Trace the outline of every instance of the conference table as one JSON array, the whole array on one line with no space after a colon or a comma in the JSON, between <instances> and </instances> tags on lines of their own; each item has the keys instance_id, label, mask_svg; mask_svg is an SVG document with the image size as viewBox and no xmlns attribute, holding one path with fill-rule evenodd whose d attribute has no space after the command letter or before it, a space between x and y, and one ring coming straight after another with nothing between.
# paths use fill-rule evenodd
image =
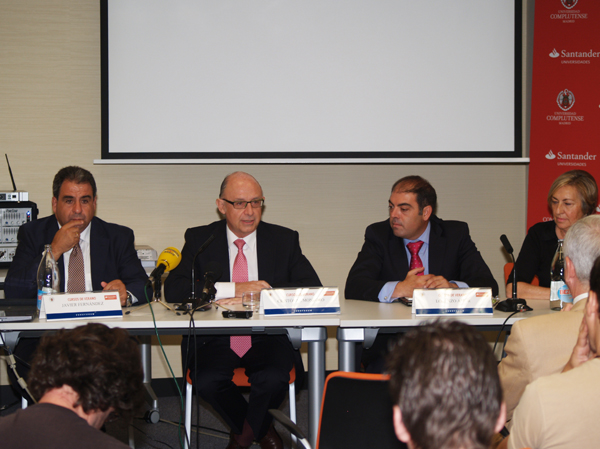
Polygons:
<instances>
[{"instance_id":1,"label":"conference table","mask_svg":"<svg viewBox=\"0 0 600 449\"><path fill-rule=\"evenodd\" d=\"M251 319L232 319L222 317L222 309L213 307L210 311L193 313L193 332L204 335L213 334L225 334L229 335L242 334L287 334L294 348L299 349L302 342L308 342L308 358L309 428L311 444L316 444L322 395L325 378L325 344L327 337L326 327L339 325L340 315L314 315L308 316L292 315L269 317L255 313ZM160 335L187 335L190 328L190 320L189 315L182 313L177 314L158 303L153 303L155 322L148 306L124 309L125 315L121 318L94 320L112 327L120 327L128 329L131 333L142 337L142 359L145 369L145 384L151 380L150 365L150 351L149 338L156 333ZM0 330L9 345L13 346L18 335L37 336L46 331L53 331L63 328L72 328L85 324L84 320L58 321L35 320L31 322L11 323L0 323Z\"/></svg>"},{"instance_id":2,"label":"conference table","mask_svg":"<svg viewBox=\"0 0 600 449\"><path fill-rule=\"evenodd\" d=\"M355 350L357 344L363 344L366 348L370 348L379 332L390 333L405 332L426 321L430 321L438 318L444 320L458 320L470 324L483 331L499 331L504 326L507 331L516 321L531 317L560 312L550 310L548 300L527 300L527 304L534 309L528 312L520 312L507 319L512 313L494 310L493 315L482 316L474 315L448 316L416 316L410 307L398 302L392 303L383 303L348 299L341 302L341 310L340 321L337 333L339 371L354 371L356 367L356 360Z\"/></svg>"},{"instance_id":3,"label":"conference table","mask_svg":"<svg viewBox=\"0 0 600 449\"><path fill-rule=\"evenodd\" d=\"M222 309L213 307L210 311L194 313L193 332L197 334L226 334L230 335L251 333L270 334L287 334L293 346L298 349L303 341L308 343L308 382L309 404L308 414L310 441L315 446L318 431L320 410L325 377L325 344L327 337L326 327L337 327L339 369L345 371L355 371L355 349L357 344L372 345L378 332L404 332L426 321L438 318L434 316L417 317L411 313L411 308L399 303L383 303L340 299L341 313L337 315L291 315L272 317L256 314L250 319L227 319L222 316ZM153 303L155 322L148 306L124 309L125 315L121 318L97 320L111 327L123 327L141 338L142 359L145 369L145 382L148 386L151 380L149 339L151 335L187 335L190 330L189 315L182 313L177 314L158 303ZM440 319L457 319L472 325L480 330L497 331L504 325L507 330L518 320L550 313L561 313L550 310L548 300L529 300L528 304L535 310L516 314L507 320L511 313L495 311L492 316L448 316ZM83 320L59 321L35 320L31 322L15 323L0 323L0 330L10 346L18 335L37 336L46 331L77 327L83 324ZM157 399L153 396L154 405Z\"/></svg>"}]
</instances>

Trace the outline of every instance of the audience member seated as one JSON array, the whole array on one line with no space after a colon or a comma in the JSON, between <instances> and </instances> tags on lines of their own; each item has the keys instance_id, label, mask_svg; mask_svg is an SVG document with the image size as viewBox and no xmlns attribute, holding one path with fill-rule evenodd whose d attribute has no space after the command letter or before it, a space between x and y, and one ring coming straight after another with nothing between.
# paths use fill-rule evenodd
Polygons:
<instances>
[{"instance_id":1,"label":"audience member seated","mask_svg":"<svg viewBox=\"0 0 600 449\"><path fill-rule=\"evenodd\" d=\"M510 419L527 385L540 377L560 372L569 358L579 330L589 288L589 276L593 263L600 255L600 215L591 215L576 222L568 231L564 240L565 264L565 280L574 297L574 305L572 310L567 312L558 312L517 321L513 326L505 348L506 356L501 362L498 367L507 406L508 419Z\"/></svg>"},{"instance_id":2,"label":"audience member seated","mask_svg":"<svg viewBox=\"0 0 600 449\"><path fill-rule=\"evenodd\" d=\"M127 449L128 446L99 430L111 413L123 418L130 418L135 409L143 403L143 373L139 349L135 340L131 338L126 330L95 323L68 330L61 330L43 337L34 356L28 380L30 392L38 399L37 404L0 418L1 446L13 449L50 448L73 449Z\"/></svg>"},{"instance_id":3,"label":"audience member seated","mask_svg":"<svg viewBox=\"0 0 600 449\"><path fill-rule=\"evenodd\" d=\"M590 289L577 339L571 355L562 373L540 378L528 385L514 413L514 422L508 441L508 448L555 449L586 448L598 447L600 439L600 428L597 424L597 417L600 413L600 389L597 384L600 376L600 305L600 257L595 262L590 275Z\"/></svg>"},{"instance_id":4,"label":"audience member seated","mask_svg":"<svg viewBox=\"0 0 600 449\"><path fill-rule=\"evenodd\" d=\"M490 347L482 335L472 327L464 323L448 321L437 321L416 328L406 334L391 352L388 361L392 399L394 403L393 419L397 437L412 449L450 449L489 448L494 434L503 428L505 420L505 406L502 400L502 393L495 360Z\"/></svg>"},{"instance_id":5,"label":"audience member seated","mask_svg":"<svg viewBox=\"0 0 600 449\"><path fill-rule=\"evenodd\" d=\"M547 198L548 206L552 213L553 221L537 223L530 228L521 248L516 264L517 285L518 297L529 299L550 299L550 275L551 263L556 250L559 239L563 240L568 229L578 220L584 217L595 213L598 202L598 188L595 180L588 172L581 170L572 170L561 175L553 182ZM512 272L507 281L506 290L507 297L512 297ZM536 275L539 280L539 286L530 285Z\"/></svg>"}]
</instances>

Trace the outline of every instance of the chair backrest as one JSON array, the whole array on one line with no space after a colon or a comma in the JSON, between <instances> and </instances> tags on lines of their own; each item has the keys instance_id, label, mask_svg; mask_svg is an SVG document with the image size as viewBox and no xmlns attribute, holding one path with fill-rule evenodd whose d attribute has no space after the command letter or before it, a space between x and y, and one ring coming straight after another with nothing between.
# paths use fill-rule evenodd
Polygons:
<instances>
[{"instance_id":1,"label":"chair backrest","mask_svg":"<svg viewBox=\"0 0 600 449\"><path fill-rule=\"evenodd\" d=\"M393 406L388 387L389 379L388 375L343 372L334 372L327 377L324 389L317 446L318 449L344 449L363 448L394 449L407 448L396 437L393 426L392 413Z\"/></svg>"},{"instance_id":2,"label":"chair backrest","mask_svg":"<svg viewBox=\"0 0 600 449\"><path fill-rule=\"evenodd\" d=\"M513 269L514 263L510 262L504 265L504 273L505 285L508 281L508 279ZM539 286L539 280L538 276L534 276L530 285Z\"/></svg>"}]
</instances>

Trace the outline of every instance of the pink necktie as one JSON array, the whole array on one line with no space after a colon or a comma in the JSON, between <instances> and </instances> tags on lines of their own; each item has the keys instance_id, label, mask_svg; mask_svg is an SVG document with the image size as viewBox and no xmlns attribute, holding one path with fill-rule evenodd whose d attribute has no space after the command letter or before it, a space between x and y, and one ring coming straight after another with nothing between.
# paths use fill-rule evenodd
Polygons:
<instances>
[{"instance_id":1,"label":"pink necktie","mask_svg":"<svg viewBox=\"0 0 600 449\"><path fill-rule=\"evenodd\" d=\"M243 252L243 247L246 242L242 239L237 239L234 243L238 248L238 252L234 261L232 276L232 282L248 282L248 267L247 260ZM251 340L251 336L247 335L248 336L230 336L230 347L241 359L251 347L252 343Z\"/></svg>"},{"instance_id":2,"label":"pink necktie","mask_svg":"<svg viewBox=\"0 0 600 449\"><path fill-rule=\"evenodd\" d=\"M410 270L423 267L423 263L418 253L424 243L423 241L418 241L416 242L412 242L407 244L407 246L411 255ZM416 275L424 275L423 271Z\"/></svg>"},{"instance_id":3,"label":"pink necktie","mask_svg":"<svg viewBox=\"0 0 600 449\"><path fill-rule=\"evenodd\" d=\"M69 258L67 292L72 293L80 293L85 291L85 279L84 262L82 252L78 243L73 249Z\"/></svg>"}]
</instances>

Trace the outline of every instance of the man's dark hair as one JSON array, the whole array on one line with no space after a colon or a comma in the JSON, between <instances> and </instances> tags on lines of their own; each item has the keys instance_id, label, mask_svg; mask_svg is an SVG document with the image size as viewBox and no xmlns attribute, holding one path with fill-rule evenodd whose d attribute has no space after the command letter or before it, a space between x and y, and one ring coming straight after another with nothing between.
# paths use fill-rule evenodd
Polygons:
<instances>
[{"instance_id":1,"label":"man's dark hair","mask_svg":"<svg viewBox=\"0 0 600 449\"><path fill-rule=\"evenodd\" d=\"M61 187L64 181L70 181L79 184L89 184L92 189L94 198L96 197L97 191L96 184L93 175L87 170L77 166L67 166L58 171L54 178L52 187L54 198L58 199Z\"/></svg>"},{"instance_id":2,"label":"man's dark hair","mask_svg":"<svg viewBox=\"0 0 600 449\"><path fill-rule=\"evenodd\" d=\"M590 278L590 290L594 292L599 299L599 303L600 303L600 256L595 261L591 271ZM599 308L600 310L600 306L599 304Z\"/></svg>"},{"instance_id":3,"label":"man's dark hair","mask_svg":"<svg viewBox=\"0 0 600 449\"><path fill-rule=\"evenodd\" d=\"M46 334L42 339L34 355L30 372L28 376L28 383L33 396L38 400L48 391L68 385L80 396L75 406L81 405L84 412L105 411L112 407L115 413L121 417L130 418L133 413L143 402L143 372L140 353L138 345L125 329L111 328L99 323L93 323L68 330L63 329L53 334Z\"/></svg>"},{"instance_id":4,"label":"man's dark hair","mask_svg":"<svg viewBox=\"0 0 600 449\"><path fill-rule=\"evenodd\" d=\"M438 321L417 327L402 337L399 343L391 352L388 358L392 399L400 408L403 422L416 448L427 449L468 447L473 448L489 448L501 409L502 393L496 362L488 344L481 334L472 327L463 323L450 321Z\"/></svg>"},{"instance_id":5,"label":"man's dark hair","mask_svg":"<svg viewBox=\"0 0 600 449\"><path fill-rule=\"evenodd\" d=\"M419 207L419 213L421 214L424 207L431 206L434 211L437 203L437 195L435 190L429 182L420 176L413 175L404 177L394 183L391 192L394 193L414 193L416 196L416 200Z\"/></svg>"}]
</instances>

